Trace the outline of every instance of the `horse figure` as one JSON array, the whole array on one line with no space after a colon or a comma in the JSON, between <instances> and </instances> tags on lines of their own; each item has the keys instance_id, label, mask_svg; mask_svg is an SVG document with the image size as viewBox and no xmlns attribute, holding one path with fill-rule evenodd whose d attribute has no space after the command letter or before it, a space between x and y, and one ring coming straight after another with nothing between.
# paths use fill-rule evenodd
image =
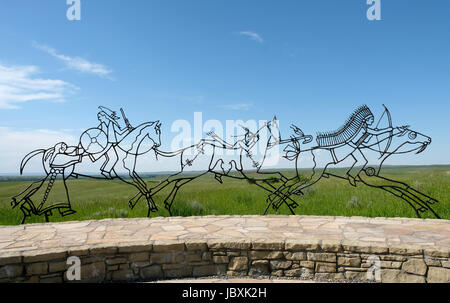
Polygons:
<instances>
[{"instance_id":1,"label":"horse figure","mask_svg":"<svg viewBox=\"0 0 450 303\"><path fill-rule=\"evenodd\" d=\"M46 176L40 180L32 183L20 193L12 198L11 204L13 208L19 206L24 215L22 223L32 215L44 215L47 222L53 210L57 209L63 216L75 213L71 206L66 181L70 178L86 177L96 179L118 179L135 187L139 192L129 201L136 204L135 197L145 197L148 205L148 213L157 211L157 207L150 194L146 184L135 170L138 157L155 149L161 145L161 125L159 121L143 123L136 127L129 127L127 134L119 141L110 147L117 158L109 176L88 175L77 171L77 167L87 158L94 162L99 159L92 156L101 153L106 147L106 135L100 128L91 128L82 134L79 146L72 146L68 147L66 143L58 143L53 148L36 150L26 155L22 161L20 169L21 174L29 161L33 158L42 154L42 164ZM66 191L67 201L63 203L57 203L48 206L48 196L58 176L61 177ZM37 207L31 199L47 181L49 182L43 199ZM118 163L128 172L129 180L121 176L115 171Z\"/></svg>"},{"instance_id":2,"label":"horse figure","mask_svg":"<svg viewBox=\"0 0 450 303\"><path fill-rule=\"evenodd\" d=\"M392 156L414 152L418 154L422 152L431 144L431 138L411 129L407 126L392 128L390 114L385 106L385 112L389 120L389 125L385 138L380 138L381 135L366 136L356 147L346 142L336 142L337 144L322 145L318 144L311 147L304 147L295 142L284 149L286 153L285 157L295 163L297 175L281 185L274 193L269 196L267 201L276 209L291 195L302 195L305 189L317 183L323 178L333 177L346 180L353 186L361 184L374 188L381 189L407 202L414 210L417 216L421 217L420 213L430 210L436 218L440 218L436 212L430 206L438 201L404 183L387 178L380 175L383 163ZM341 174L330 170L346 159L354 159L353 166L345 173ZM369 161L365 158L370 154L374 154L377 159L375 165L367 166ZM300 174L299 170L300 164L307 167L313 167L306 173ZM353 177L348 173L353 170L357 170L357 174ZM385 144L384 152L380 150L380 144ZM357 151L361 158L357 159L353 153ZM320 167L317 162L323 163Z\"/></svg>"},{"instance_id":3,"label":"horse figure","mask_svg":"<svg viewBox=\"0 0 450 303\"><path fill-rule=\"evenodd\" d=\"M203 139L197 144L184 148L174 152L165 152L157 149L156 153L164 157L179 157L180 168L178 172L171 175L153 188L150 189L151 194L155 195L165 188L169 188L169 194L164 200L165 208L172 214L171 209L180 188L184 185L208 173L212 173L217 181L223 183L222 177L226 177L243 180L247 180L270 193L274 192L276 188L273 184L275 180L287 181L286 177L278 171L270 171L262 170L268 158L272 156L278 157L278 152L273 152L278 146L275 138L270 130L273 124L278 124L276 117L271 121L266 123L254 133L244 127L245 132L244 139L238 141L233 144L227 142L213 133L208 133L209 138ZM264 152L261 156L257 151L257 144L261 139L263 131L267 129L270 135L264 145ZM289 203L286 204L293 215L294 213L293 209L299 205L292 199L288 197ZM232 150L232 156L226 160L223 156L224 152ZM196 171L192 174L186 174L186 168ZM254 171L258 175L250 177L248 173ZM204 163L208 163L205 171Z\"/></svg>"}]
</instances>

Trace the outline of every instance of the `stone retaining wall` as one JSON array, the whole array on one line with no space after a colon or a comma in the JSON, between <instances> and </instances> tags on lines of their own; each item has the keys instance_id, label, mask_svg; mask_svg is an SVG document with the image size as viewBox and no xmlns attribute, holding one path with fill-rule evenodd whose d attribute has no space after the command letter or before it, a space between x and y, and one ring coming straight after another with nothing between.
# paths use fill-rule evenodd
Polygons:
<instances>
[{"instance_id":1,"label":"stone retaining wall","mask_svg":"<svg viewBox=\"0 0 450 303\"><path fill-rule=\"evenodd\" d=\"M18 253L12 252L0 255L0 282L67 282L66 271L71 266L66 263L68 256L78 256L81 261L81 282L126 281L153 280L158 279L225 275L230 276L246 276L299 277L307 279L329 279L363 281L368 281L367 271L378 274L381 282L450 282L450 248L422 248L411 246L387 246L346 241L270 240L228 240L183 241L152 241L151 243L123 244L111 246L84 246L76 248L26 251Z\"/></svg>"}]
</instances>

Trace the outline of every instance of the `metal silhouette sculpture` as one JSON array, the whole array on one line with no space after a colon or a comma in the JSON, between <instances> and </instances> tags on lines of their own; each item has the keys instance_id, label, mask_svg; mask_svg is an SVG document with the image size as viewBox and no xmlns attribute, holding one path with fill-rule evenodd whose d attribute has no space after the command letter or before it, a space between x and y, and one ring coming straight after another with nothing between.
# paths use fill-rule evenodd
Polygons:
<instances>
[{"instance_id":1,"label":"metal silhouette sculpture","mask_svg":"<svg viewBox=\"0 0 450 303\"><path fill-rule=\"evenodd\" d=\"M211 132L208 137L191 146L170 152L161 150L161 125L160 121L146 122L134 127L130 123L121 108L122 119L113 111L100 105L97 117L100 124L83 132L78 146L69 146L62 142L51 148L35 150L24 157L20 167L21 175L29 160L42 154L42 163L46 176L40 180L32 183L24 190L12 198L12 207L19 207L23 214L22 224L31 215L44 216L47 222L55 210L63 216L75 213L71 206L69 192L66 182L69 178L87 177L97 179L118 179L135 187L138 193L129 200L129 205L132 210L141 199L147 200L148 214L158 211L158 207L154 200L155 195L166 189L169 193L162 202L172 216L172 207L178 192L184 185L206 174L214 174L215 179L222 184L224 177L245 180L267 191L267 205L264 211L265 215L271 206L276 211L284 204L295 215L294 209L299 206L294 197L304 194L305 189L317 183L323 178L332 177L347 180L352 187L361 184L385 191L407 202L414 210L419 218L424 211L429 210L436 218L440 218L431 206L438 201L404 183L381 176L380 171L385 160L392 156L414 152L421 153L431 142L431 138L412 130L407 126L393 127L390 112L384 105L384 112L374 128L374 116L367 106L363 105L355 110L342 127L332 132L318 133L314 144L313 136L304 134L299 127L292 125L293 134L287 139L281 139L277 117L266 123L254 133L245 127L243 138L233 143L228 142ZM137 157L153 151L157 158L178 158L180 169L151 188L136 172ZM282 172L264 170L263 167L272 148L283 146L284 158L292 162L296 173L294 177L288 178ZM90 175L78 172L76 167L86 159L94 163L101 160L100 175ZM55 181L61 179L65 192L63 201L50 197ZM348 159L353 160L353 165L342 175L329 170L334 166ZM311 169L307 174L299 171L299 161L304 163L309 161ZM378 159L376 165L368 165L367 157L368 153L375 153ZM234 151L232 159L225 160L221 155L228 150ZM261 140L265 149L261 156L255 150L257 145ZM127 172L127 177L117 174L118 165ZM268 139L262 139L261 135L265 130L268 134ZM324 166L318 167L317 159L324 161ZM185 174L187 168L194 169L193 173ZM40 191L42 198L35 199ZM256 172L251 177L248 172ZM386 125L379 127L384 120Z\"/></svg>"}]
</instances>

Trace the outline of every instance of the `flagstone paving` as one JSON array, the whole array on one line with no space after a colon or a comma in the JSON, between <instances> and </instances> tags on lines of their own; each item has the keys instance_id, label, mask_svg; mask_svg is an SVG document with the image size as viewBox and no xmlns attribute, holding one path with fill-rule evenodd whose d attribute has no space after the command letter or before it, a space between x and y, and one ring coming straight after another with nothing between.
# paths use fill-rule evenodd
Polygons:
<instances>
[{"instance_id":1,"label":"flagstone paving","mask_svg":"<svg viewBox=\"0 0 450 303\"><path fill-rule=\"evenodd\" d=\"M337 217L306 216L207 216L203 217L161 217L150 219L108 219L93 221L35 224L15 226L0 226L0 255L9 252L13 252L48 249L58 247L74 247L86 245L111 244L133 242L149 242L169 240L184 241L190 240L229 239L278 239L283 240L296 239L353 241L383 244L387 246L401 244L419 246L423 249L430 246L450 247L450 221L446 220L390 218Z\"/></svg>"}]
</instances>

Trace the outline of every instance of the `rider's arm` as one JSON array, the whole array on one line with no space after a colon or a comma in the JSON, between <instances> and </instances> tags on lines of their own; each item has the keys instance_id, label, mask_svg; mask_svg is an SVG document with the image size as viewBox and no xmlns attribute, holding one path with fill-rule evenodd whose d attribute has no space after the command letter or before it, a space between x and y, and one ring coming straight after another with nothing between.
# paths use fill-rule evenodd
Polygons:
<instances>
[{"instance_id":1,"label":"rider's arm","mask_svg":"<svg viewBox=\"0 0 450 303\"><path fill-rule=\"evenodd\" d=\"M380 129L367 128L367 133L369 133L373 135L378 135L391 132L393 131L393 129L392 127L389 127Z\"/></svg>"}]
</instances>

